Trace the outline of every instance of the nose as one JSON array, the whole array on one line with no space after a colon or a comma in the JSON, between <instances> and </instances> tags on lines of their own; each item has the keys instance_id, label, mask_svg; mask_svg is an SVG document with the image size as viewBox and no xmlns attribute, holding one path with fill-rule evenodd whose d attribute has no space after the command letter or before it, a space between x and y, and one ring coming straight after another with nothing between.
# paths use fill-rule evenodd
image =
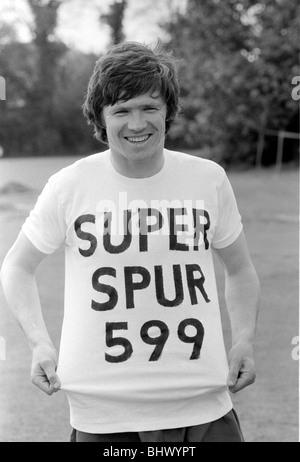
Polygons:
<instances>
[{"instance_id":1,"label":"nose","mask_svg":"<svg viewBox=\"0 0 300 462\"><path fill-rule=\"evenodd\" d=\"M128 129L135 132L140 132L144 130L147 126L147 122L144 117L144 114L141 112L143 111L136 111L131 114L128 123Z\"/></svg>"}]
</instances>

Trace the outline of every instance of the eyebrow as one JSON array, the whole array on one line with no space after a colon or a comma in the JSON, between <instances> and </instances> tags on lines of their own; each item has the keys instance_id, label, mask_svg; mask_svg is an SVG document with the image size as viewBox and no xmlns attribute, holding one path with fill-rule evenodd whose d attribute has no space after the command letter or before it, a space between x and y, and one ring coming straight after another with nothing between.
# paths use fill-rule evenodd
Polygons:
<instances>
[{"instance_id":1,"label":"eyebrow","mask_svg":"<svg viewBox=\"0 0 300 462\"><path fill-rule=\"evenodd\" d=\"M127 106L126 103L129 101L125 101L121 99L117 100L115 104L111 106L112 110L119 109L127 109L125 110L133 109L137 107L145 108L154 106L157 107L163 106L165 103L161 97L160 95L159 95L155 97L151 97L151 101L146 102L139 104L131 106ZM157 100L161 99L160 100L160 101Z\"/></svg>"},{"instance_id":2,"label":"eyebrow","mask_svg":"<svg viewBox=\"0 0 300 462\"><path fill-rule=\"evenodd\" d=\"M121 102L119 103L117 102L113 107L112 105L112 110L118 110L123 109L128 110L136 108L142 108L155 107L159 107L163 105L163 103L153 102L146 103L134 105L132 106L126 106L125 104Z\"/></svg>"}]
</instances>

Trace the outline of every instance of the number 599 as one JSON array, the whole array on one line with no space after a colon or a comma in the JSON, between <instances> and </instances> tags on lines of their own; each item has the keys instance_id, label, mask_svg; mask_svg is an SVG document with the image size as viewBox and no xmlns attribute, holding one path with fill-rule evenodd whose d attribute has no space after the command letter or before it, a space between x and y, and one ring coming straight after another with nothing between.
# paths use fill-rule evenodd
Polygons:
<instances>
[{"instance_id":1,"label":"number 599","mask_svg":"<svg viewBox=\"0 0 300 462\"><path fill-rule=\"evenodd\" d=\"M148 361L157 361L160 357L162 353L170 332L167 324L159 320L152 320L147 322L141 327L140 336L143 342L150 345L156 345ZM204 328L201 322L198 319L191 318L181 321L178 327L177 334L180 341L193 344L193 348L190 360L199 359L204 336ZM115 330L128 330L128 322L113 322L111 323L106 323L106 343L107 347L120 346L120 345L124 348L124 352L120 355L115 356L105 353L105 358L107 362L114 363L118 363L126 361L133 355L133 348L131 342L127 339L123 337L114 337L113 335ZM156 327L160 330L160 334L154 338L149 335L149 328ZM191 336L186 334L186 330L187 326L192 326L196 328L196 334Z\"/></svg>"}]
</instances>

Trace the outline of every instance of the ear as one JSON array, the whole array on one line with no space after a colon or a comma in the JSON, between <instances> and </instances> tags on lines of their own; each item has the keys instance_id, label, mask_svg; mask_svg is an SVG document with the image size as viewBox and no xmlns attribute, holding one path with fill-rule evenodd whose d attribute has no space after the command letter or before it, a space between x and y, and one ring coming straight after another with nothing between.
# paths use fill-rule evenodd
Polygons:
<instances>
[{"instance_id":1,"label":"ear","mask_svg":"<svg viewBox=\"0 0 300 462\"><path fill-rule=\"evenodd\" d=\"M109 145L106 129L97 125L99 126L95 127L94 133L94 137L99 141L102 143Z\"/></svg>"}]
</instances>

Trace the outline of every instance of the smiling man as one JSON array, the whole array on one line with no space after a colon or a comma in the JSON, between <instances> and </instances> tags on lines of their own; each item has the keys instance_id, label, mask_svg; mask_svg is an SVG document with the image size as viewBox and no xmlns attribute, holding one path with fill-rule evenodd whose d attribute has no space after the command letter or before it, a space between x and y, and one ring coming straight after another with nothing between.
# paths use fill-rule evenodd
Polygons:
<instances>
[{"instance_id":1,"label":"smiling man","mask_svg":"<svg viewBox=\"0 0 300 462\"><path fill-rule=\"evenodd\" d=\"M146 176L151 176L161 170L164 162L164 154L163 156L166 125L166 116L167 110L166 105L159 92L150 91L145 94L134 97L127 101L120 101L115 104L104 107L103 112L103 117L107 132L108 141L111 151L111 157L112 163L116 170L130 177L142 178Z\"/></svg>"},{"instance_id":2,"label":"smiling man","mask_svg":"<svg viewBox=\"0 0 300 462\"><path fill-rule=\"evenodd\" d=\"M250 258L236 201L224 169L214 162L165 149L165 137L178 112L179 86L172 56L158 46L153 50L139 43L126 42L113 48L97 62L89 86L83 110L89 122L93 124L96 138L108 144L109 150L89 156L62 170L50 178L3 264L1 278L7 300L29 340L33 352L31 381L49 396L60 389L67 393L73 430L71 442L243 442L243 436L228 392L236 393L255 381L254 354L254 339L259 301L259 283ZM42 260L62 245L66 248L65 305L59 360L44 322L34 273ZM232 328L232 347L227 358L224 346L212 252L217 253L224 267L226 286L226 300Z\"/></svg>"}]
</instances>

